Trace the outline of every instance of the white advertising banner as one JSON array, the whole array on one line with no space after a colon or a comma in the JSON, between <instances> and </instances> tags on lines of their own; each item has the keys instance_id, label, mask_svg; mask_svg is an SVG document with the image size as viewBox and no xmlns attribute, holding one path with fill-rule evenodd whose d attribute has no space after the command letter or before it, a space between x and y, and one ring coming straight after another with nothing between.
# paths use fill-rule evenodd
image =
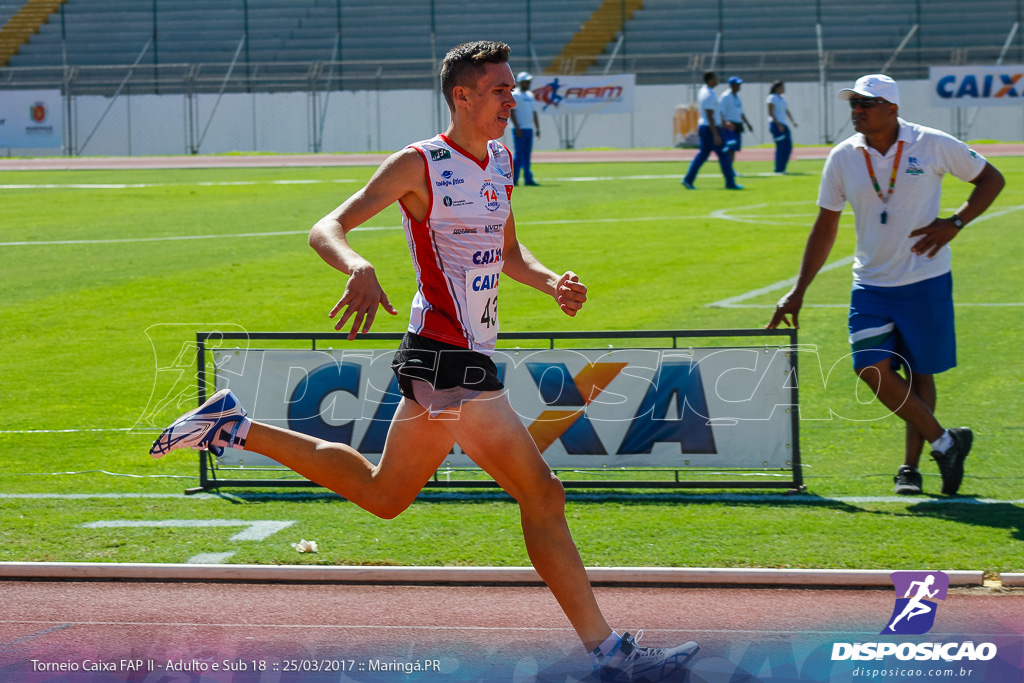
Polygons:
<instances>
[{"instance_id":1,"label":"white advertising banner","mask_svg":"<svg viewBox=\"0 0 1024 683\"><path fill-rule=\"evenodd\" d=\"M22 91L0 90L0 148L59 148L63 146L63 113L61 93L59 90L30 90Z\"/></svg>"},{"instance_id":2,"label":"white advertising banner","mask_svg":"<svg viewBox=\"0 0 1024 683\"><path fill-rule=\"evenodd\" d=\"M791 357L785 349L752 348L578 350L498 350L493 357L509 399L551 467L599 468L623 466L763 468L789 468L793 451ZM401 394L390 366L394 351L233 350L214 352L217 389L230 387L254 419L355 447L370 459L377 462ZM226 466L272 465L270 460L252 453L228 449L219 461ZM473 466L472 462L456 447L446 465Z\"/></svg>"},{"instance_id":3,"label":"white advertising banner","mask_svg":"<svg viewBox=\"0 0 1024 683\"><path fill-rule=\"evenodd\" d=\"M564 75L535 77L532 91L537 101L538 112L555 115L560 114L619 114L634 112L635 90L635 74L619 74L602 76L586 76Z\"/></svg>"},{"instance_id":4,"label":"white advertising banner","mask_svg":"<svg viewBox=\"0 0 1024 683\"><path fill-rule=\"evenodd\" d=\"M944 107L981 106L985 107L998 106L1022 106L1024 102L1024 65L1004 66L930 67L930 85L933 105Z\"/></svg>"}]
</instances>

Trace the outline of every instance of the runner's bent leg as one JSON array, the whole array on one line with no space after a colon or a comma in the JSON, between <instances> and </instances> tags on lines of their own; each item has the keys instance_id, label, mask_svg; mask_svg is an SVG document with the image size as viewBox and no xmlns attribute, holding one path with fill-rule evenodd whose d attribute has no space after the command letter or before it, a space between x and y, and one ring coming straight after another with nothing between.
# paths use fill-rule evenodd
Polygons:
<instances>
[{"instance_id":1,"label":"runner's bent leg","mask_svg":"<svg viewBox=\"0 0 1024 683\"><path fill-rule=\"evenodd\" d=\"M392 422L380 462L376 467L353 448L269 425L253 422L246 443L246 450L264 454L314 482L335 492L373 514L388 519L395 517L408 507L451 450L454 441L441 420L431 420L428 413L413 401L403 398Z\"/></svg>"},{"instance_id":2,"label":"runner's bent leg","mask_svg":"<svg viewBox=\"0 0 1024 683\"><path fill-rule=\"evenodd\" d=\"M583 564L568 527L564 511L564 489L541 456L534 441L504 394L500 392L485 392L481 397L463 404L460 419L446 422L446 426L468 456L519 502L523 532L527 550L534 567L550 589L587 649L592 650L611 634L611 630L599 608Z\"/></svg>"}]
</instances>

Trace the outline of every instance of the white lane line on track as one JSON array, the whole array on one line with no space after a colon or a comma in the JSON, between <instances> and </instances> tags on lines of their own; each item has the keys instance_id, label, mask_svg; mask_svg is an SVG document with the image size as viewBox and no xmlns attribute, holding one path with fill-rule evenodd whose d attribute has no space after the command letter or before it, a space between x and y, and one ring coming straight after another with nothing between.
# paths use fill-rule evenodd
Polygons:
<instances>
[{"instance_id":1,"label":"white lane line on track","mask_svg":"<svg viewBox=\"0 0 1024 683\"><path fill-rule=\"evenodd\" d=\"M0 652L16 651L21 648L11 647L16 646L42 636L69 628L75 625L74 623L62 622L54 625L41 631L17 638L11 641L0 643ZM30 622L19 622L29 624L37 624L54 623L52 622L40 622L32 621ZM2 623L20 623L7 621Z\"/></svg>"},{"instance_id":2,"label":"white lane line on track","mask_svg":"<svg viewBox=\"0 0 1024 683\"><path fill-rule=\"evenodd\" d=\"M291 624L267 623L149 622L94 621L72 621L59 624L64 628L72 626L145 626L175 628L187 627L194 628L235 628L294 629L299 630L322 629L336 630L341 629L364 630L362 629L395 631L406 630L420 631L435 630L439 627L434 625L335 624ZM689 628L685 629L661 628L660 632L724 634L813 634L837 634L850 635L873 634L873 631L835 630L823 630L815 628L804 630L781 630L776 628L756 629L715 629ZM446 631L500 632L505 631L568 633L574 632L570 627L485 626L444 625ZM44 620L4 620L0 623L34 625L54 624L56 622ZM975 637L1015 637L1012 633L971 633ZM955 632L943 633L931 631L928 636L946 636L963 635Z\"/></svg>"}]
</instances>

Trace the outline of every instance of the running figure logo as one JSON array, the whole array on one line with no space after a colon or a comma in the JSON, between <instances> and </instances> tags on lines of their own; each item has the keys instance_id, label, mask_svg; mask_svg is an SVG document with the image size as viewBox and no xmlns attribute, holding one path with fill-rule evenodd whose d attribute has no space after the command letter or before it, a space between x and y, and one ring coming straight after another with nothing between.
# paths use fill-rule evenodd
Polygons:
<instances>
[{"instance_id":1,"label":"running figure logo","mask_svg":"<svg viewBox=\"0 0 1024 683\"><path fill-rule=\"evenodd\" d=\"M891 574L897 597L892 615L882 634L920 635L928 632L933 626L938 604L932 600L945 600L949 584L949 577L942 572L922 572L904 571Z\"/></svg>"}]
</instances>

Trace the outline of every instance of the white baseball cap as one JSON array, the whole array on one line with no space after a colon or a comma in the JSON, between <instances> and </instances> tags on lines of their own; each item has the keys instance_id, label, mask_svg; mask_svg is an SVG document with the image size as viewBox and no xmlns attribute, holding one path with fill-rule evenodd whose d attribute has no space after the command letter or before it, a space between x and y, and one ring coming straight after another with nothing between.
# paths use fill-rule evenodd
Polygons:
<instances>
[{"instance_id":1,"label":"white baseball cap","mask_svg":"<svg viewBox=\"0 0 1024 683\"><path fill-rule=\"evenodd\" d=\"M528 81L532 81L534 76L527 71L520 71L516 78L516 82Z\"/></svg>"},{"instance_id":2,"label":"white baseball cap","mask_svg":"<svg viewBox=\"0 0 1024 683\"><path fill-rule=\"evenodd\" d=\"M878 97L898 106L900 103L898 86L892 78L882 74L873 74L863 76L856 81L853 87L840 90L839 99L844 100L849 100L855 96L864 97Z\"/></svg>"}]
</instances>

